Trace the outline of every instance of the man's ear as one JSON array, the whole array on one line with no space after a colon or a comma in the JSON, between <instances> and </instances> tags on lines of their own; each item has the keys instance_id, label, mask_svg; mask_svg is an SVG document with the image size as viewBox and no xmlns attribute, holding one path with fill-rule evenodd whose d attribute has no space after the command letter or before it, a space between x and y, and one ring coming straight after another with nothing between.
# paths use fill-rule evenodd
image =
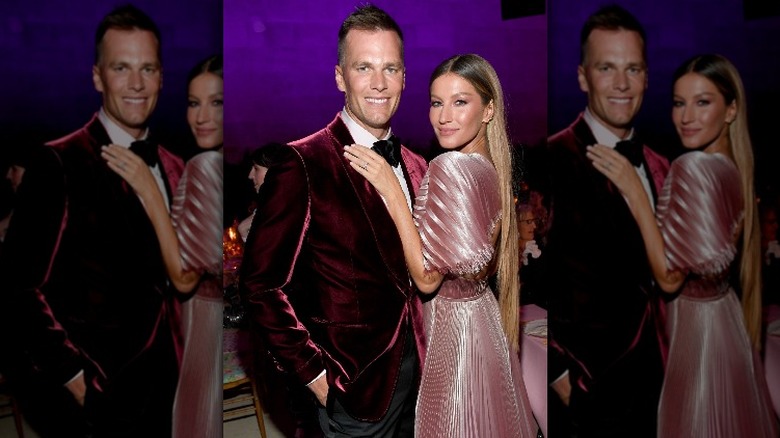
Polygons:
<instances>
[{"instance_id":1,"label":"man's ear","mask_svg":"<svg viewBox=\"0 0 780 438\"><path fill-rule=\"evenodd\" d=\"M336 65L335 68L335 78L337 85L338 89L342 92L346 92L345 82L344 79L343 75L343 71L340 65Z\"/></svg>"},{"instance_id":2,"label":"man's ear","mask_svg":"<svg viewBox=\"0 0 780 438\"><path fill-rule=\"evenodd\" d=\"M98 92L103 93L104 91L102 81L100 75L100 69L97 65L93 65L92 71L92 75L93 83L95 88Z\"/></svg>"},{"instance_id":3,"label":"man's ear","mask_svg":"<svg viewBox=\"0 0 780 438\"><path fill-rule=\"evenodd\" d=\"M577 68L577 75L578 81L581 91L586 92L584 93L589 93L589 88L586 75L585 67L581 65L580 64Z\"/></svg>"}]
</instances>

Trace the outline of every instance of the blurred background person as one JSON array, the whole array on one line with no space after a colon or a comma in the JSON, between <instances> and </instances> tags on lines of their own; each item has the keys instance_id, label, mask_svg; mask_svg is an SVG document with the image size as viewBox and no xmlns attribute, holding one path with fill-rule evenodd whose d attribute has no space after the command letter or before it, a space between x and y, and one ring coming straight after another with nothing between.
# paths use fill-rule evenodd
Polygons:
<instances>
[{"instance_id":1,"label":"blurred background person","mask_svg":"<svg viewBox=\"0 0 780 438\"><path fill-rule=\"evenodd\" d=\"M543 255L545 226L547 222L547 213L545 208L542 204L542 197L538 192L532 191L519 199L516 209L518 227L520 262L520 279L521 287L520 300L522 305L535 304L547 310L547 303L544 285L540 283L542 278L541 273L545 265L545 259Z\"/></svg>"},{"instance_id":2,"label":"blurred background person","mask_svg":"<svg viewBox=\"0 0 780 438\"><path fill-rule=\"evenodd\" d=\"M247 178L252 182L254 188L254 192L257 193L265 180L265 176L273 161L273 156L280 150L281 145L275 143L271 143L253 151L249 158L251 162L251 167ZM256 209L256 198L251 201L251 214L238 224L238 231L243 241L245 241L255 215Z\"/></svg>"}]
</instances>

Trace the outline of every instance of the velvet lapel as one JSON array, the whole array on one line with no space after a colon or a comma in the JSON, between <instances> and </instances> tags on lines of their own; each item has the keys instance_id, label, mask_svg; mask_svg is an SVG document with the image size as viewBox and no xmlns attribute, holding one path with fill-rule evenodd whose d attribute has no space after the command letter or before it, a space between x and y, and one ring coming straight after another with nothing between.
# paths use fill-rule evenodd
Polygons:
<instances>
[{"instance_id":1,"label":"velvet lapel","mask_svg":"<svg viewBox=\"0 0 780 438\"><path fill-rule=\"evenodd\" d=\"M138 217L144 217L149 222L140 200L128 183L110 169L101 155L101 147L111 143L110 137L98 118L96 114L93 118L85 127L89 137L89 145L92 149L91 153L96 161L95 166L98 170L99 177L103 182L97 189L105 192L106 199L119 200L123 200L120 208L125 212L116 220L127 221L128 227Z\"/></svg>"},{"instance_id":2,"label":"velvet lapel","mask_svg":"<svg viewBox=\"0 0 780 438\"><path fill-rule=\"evenodd\" d=\"M405 263L401 241L395 225L380 195L366 179L350 166L349 160L344 157L344 145L355 144L351 135L339 116L328 126L328 130L334 137L333 145L334 151L338 156L340 164L352 186L360 203L372 236L382 258L390 273L399 285L409 285L409 278Z\"/></svg>"},{"instance_id":3,"label":"velvet lapel","mask_svg":"<svg viewBox=\"0 0 780 438\"><path fill-rule=\"evenodd\" d=\"M407 185L409 189L412 206L414 206L415 200L419 186L424 176L419 170L419 166L412 166L411 172L406 164L412 155L410 151L404 147L401 151L402 161L401 159L401 164Z\"/></svg>"},{"instance_id":4,"label":"velvet lapel","mask_svg":"<svg viewBox=\"0 0 780 438\"><path fill-rule=\"evenodd\" d=\"M101 155L102 147L111 143L111 139L95 113L91 121L85 127L88 133L92 149L92 153L98 162L97 165L102 171L108 174L109 182L113 182L116 179L120 181L121 188L124 194L134 194L128 184L118 175L110 169Z\"/></svg>"},{"instance_id":5,"label":"velvet lapel","mask_svg":"<svg viewBox=\"0 0 780 438\"><path fill-rule=\"evenodd\" d=\"M578 153L581 154L583 161L588 168L587 172L595 178L602 180L607 191L612 194L620 195L617 189L608 178L597 171L590 160L586 156L586 148L587 146L596 144L597 142L585 120L582 114L580 115L571 128L574 135Z\"/></svg>"},{"instance_id":6,"label":"velvet lapel","mask_svg":"<svg viewBox=\"0 0 780 438\"><path fill-rule=\"evenodd\" d=\"M164 177L163 179L170 202L172 205L174 192L178 186L179 179L183 171L183 166L181 161L175 156L158 144L158 154L160 158L161 173Z\"/></svg>"},{"instance_id":7,"label":"velvet lapel","mask_svg":"<svg viewBox=\"0 0 780 438\"><path fill-rule=\"evenodd\" d=\"M653 195L655 196L654 203L658 201L658 195L662 189L669 166L667 162L661 159L656 155L646 146L644 146L643 153L649 174L652 180Z\"/></svg>"}]
</instances>

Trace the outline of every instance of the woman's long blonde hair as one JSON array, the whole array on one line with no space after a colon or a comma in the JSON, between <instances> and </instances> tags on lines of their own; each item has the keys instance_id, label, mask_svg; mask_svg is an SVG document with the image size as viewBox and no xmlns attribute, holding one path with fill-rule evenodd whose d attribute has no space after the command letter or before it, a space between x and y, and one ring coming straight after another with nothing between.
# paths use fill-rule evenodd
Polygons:
<instances>
[{"instance_id":1,"label":"woman's long blonde hair","mask_svg":"<svg viewBox=\"0 0 780 438\"><path fill-rule=\"evenodd\" d=\"M697 73L711 81L723 96L727 105L735 101L737 111L735 119L729 126L729 137L732 155L741 176L741 184L744 201L744 216L742 238L740 273L743 312L748 333L755 348L760 348L761 330L761 278L760 231L754 187L754 162L753 151L748 129L748 122L744 87L736 67L725 57L713 53L694 57L684 63L675 73L674 82L687 73Z\"/></svg>"},{"instance_id":2,"label":"woman's long blonde hair","mask_svg":"<svg viewBox=\"0 0 780 438\"><path fill-rule=\"evenodd\" d=\"M503 328L512 351L516 351L519 345L519 288L518 271L519 267L518 238L512 186L512 158L506 125L506 114L502 88L495 70L484 58L474 54L454 56L446 60L435 69L430 80L429 87L439 77L448 73L456 74L471 83L479 94L484 105L488 105L492 100L494 113L492 119L488 122L486 133L488 149L497 172L500 195L502 217L497 257L498 289L499 305Z\"/></svg>"}]
</instances>

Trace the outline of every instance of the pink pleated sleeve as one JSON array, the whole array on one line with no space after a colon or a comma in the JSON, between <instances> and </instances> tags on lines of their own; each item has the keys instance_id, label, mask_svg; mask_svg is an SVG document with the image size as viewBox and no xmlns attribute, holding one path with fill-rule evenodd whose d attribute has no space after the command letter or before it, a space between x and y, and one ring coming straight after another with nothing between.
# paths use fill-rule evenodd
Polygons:
<instances>
[{"instance_id":1,"label":"pink pleated sleeve","mask_svg":"<svg viewBox=\"0 0 780 438\"><path fill-rule=\"evenodd\" d=\"M215 151L209 151L198 154L189 160L176 191L171 212L172 221L176 230L179 241L183 266L185 270L201 270L217 275L221 273L222 260L223 182L222 154Z\"/></svg>"},{"instance_id":2,"label":"pink pleated sleeve","mask_svg":"<svg viewBox=\"0 0 780 438\"><path fill-rule=\"evenodd\" d=\"M447 152L432 160L415 202L414 219L422 239L425 268L430 270L435 269L443 273L451 273L461 276L479 273L489 262L495 254L491 239L493 230L501 215L497 175L492 163L481 155L456 152Z\"/></svg>"},{"instance_id":3,"label":"pink pleated sleeve","mask_svg":"<svg viewBox=\"0 0 780 438\"><path fill-rule=\"evenodd\" d=\"M660 195L657 210L657 219L665 243L668 267L672 269L689 271L702 275L711 275L725 271L736 254L735 235L743 216L743 199L739 172L731 160L720 154L711 154L697 151L684 154L674 161Z\"/></svg>"}]
</instances>

